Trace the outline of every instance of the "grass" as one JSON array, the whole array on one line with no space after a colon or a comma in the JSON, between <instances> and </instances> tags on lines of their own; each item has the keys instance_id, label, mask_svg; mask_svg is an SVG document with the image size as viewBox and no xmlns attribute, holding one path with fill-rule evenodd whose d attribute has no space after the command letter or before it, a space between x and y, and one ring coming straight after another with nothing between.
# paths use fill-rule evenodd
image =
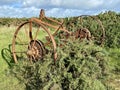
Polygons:
<instances>
[{"instance_id":1,"label":"grass","mask_svg":"<svg viewBox=\"0 0 120 90\"><path fill-rule=\"evenodd\" d=\"M115 90L120 90L120 49L118 48L112 48L108 49L110 61L109 63L110 65L111 74L109 79L108 82L109 85L115 87Z\"/></svg>"},{"instance_id":2,"label":"grass","mask_svg":"<svg viewBox=\"0 0 120 90\"><path fill-rule=\"evenodd\" d=\"M11 27L6 27L2 26L1 28L0 26L0 49L1 53L0 58L0 70L1 68L0 73L0 90L24 90L25 88L25 86L23 84L19 83L18 79L11 75L10 75L9 71L6 70L9 68L9 64L6 62L9 62L14 59L11 58L11 51L10 53L12 41L13 35L16 29L17 28L13 26ZM110 62L109 62L111 66L110 69L111 67L111 73L112 73L110 78L107 83L116 88L116 90L120 90L120 70L119 72L120 68L120 49L116 48L118 49L108 49L109 54ZM46 34L44 32L37 38L43 39L43 38Z\"/></svg>"},{"instance_id":3,"label":"grass","mask_svg":"<svg viewBox=\"0 0 120 90\"><path fill-rule=\"evenodd\" d=\"M24 86L23 86L20 84L19 84L18 80L14 77L8 74L10 73L6 71L9 67L9 66L6 61L10 61L11 59L11 53L9 52L10 48L9 50L9 45L11 45L12 41L13 34L15 30L16 27L0 27L0 44L1 42L0 47L1 54L0 57L0 70L1 68L0 73L0 90L15 90L16 87L17 89L18 90L23 90Z\"/></svg>"},{"instance_id":4,"label":"grass","mask_svg":"<svg viewBox=\"0 0 120 90\"><path fill-rule=\"evenodd\" d=\"M17 27L11 26L12 27L0 26L0 53L1 51L0 60L0 70L1 68L0 73L0 90L16 90L17 87L17 90L22 90L26 87L24 85L20 84L18 80L14 76L10 75L9 71L6 70L9 68L9 62L14 60L12 59L11 54L11 46L14 33ZM38 37L37 38L41 40L46 38L44 37L47 36L47 35L45 31L41 31L38 33ZM23 34L21 38L25 39ZM33 32L34 34L36 33L34 32Z\"/></svg>"}]
</instances>

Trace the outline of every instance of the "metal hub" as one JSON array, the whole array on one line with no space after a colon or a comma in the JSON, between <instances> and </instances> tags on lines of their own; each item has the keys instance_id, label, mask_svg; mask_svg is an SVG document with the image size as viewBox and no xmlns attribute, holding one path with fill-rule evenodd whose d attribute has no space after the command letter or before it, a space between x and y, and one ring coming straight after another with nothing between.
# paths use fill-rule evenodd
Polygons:
<instances>
[{"instance_id":1,"label":"metal hub","mask_svg":"<svg viewBox=\"0 0 120 90\"><path fill-rule=\"evenodd\" d=\"M43 43L39 40L33 40L29 43L28 48L27 55L30 60L34 60L35 61L43 58L43 57L45 53L45 48Z\"/></svg>"}]
</instances>

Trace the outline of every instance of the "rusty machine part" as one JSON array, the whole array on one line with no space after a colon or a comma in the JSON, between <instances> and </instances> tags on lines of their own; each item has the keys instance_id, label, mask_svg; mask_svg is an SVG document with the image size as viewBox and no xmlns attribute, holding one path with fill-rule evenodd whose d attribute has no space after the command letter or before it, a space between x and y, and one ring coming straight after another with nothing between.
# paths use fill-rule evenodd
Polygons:
<instances>
[{"instance_id":1,"label":"rusty machine part","mask_svg":"<svg viewBox=\"0 0 120 90\"><path fill-rule=\"evenodd\" d=\"M78 38L83 39L87 38L85 39L90 40L91 39L91 35L90 31L86 28L81 28L79 29L72 34L75 36L76 40Z\"/></svg>"},{"instance_id":2,"label":"rusty machine part","mask_svg":"<svg viewBox=\"0 0 120 90\"><path fill-rule=\"evenodd\" d=\"M70 35L75 36L76 40L78 38L82 39L85 38L89 40L95 40L100 43L99 44L99 45L103 45L103 44L105 40L105 30L101 21L100 22L100 18L99 20L96 16L85 15L81 15L81 16L76 17L74 20L70 21L68 25L72 27L74 27L74 23L76 23L76 19L77 21L79 17L80 22L80 26L81 24L82 28L80 28L73 32L72 33L72 34ZM83 25L84 21L83 23L84 19L85 18L88 17L92 19L92 21L94 21L100 28L101 29L94 31L96 32L96 36L94 36L90 29L87 28L89 27L84 27ZM100 33L100 37L97 36L98 33Z\"/></svg>"},{"instance_id":3,"label":"rusty machine part","mask_svg":"<svg viewBox=\"0 0 120 90\"><path fill-rule=\"evenodd\" d=\"M30 61L31 59L31 63L33 59L34 61L42 59L45 54L46 54L46 50L42 41L38 40L33 41L35 40L33 40L29 43L28 48L27 53L26 53L29 59Z\"/></svg>"},{"instance_id":4,"label":"rusty machine part","mask_svg":"<svg viewBox=\"0 0 120 90\"><path fill-rule=\"evenodd\" d=\"M96 16L84 15L80 15L82 16L79 16L75 18L69 22L67 24L68 29L70 28L68 27L74 28L77 21L75 21L79 19L80 23L78 24L82 27L78 28L76 29L78 30L73 31L71 34L71 36L75 36L75 39L80 38L81 39L85 39L86 38L88 40L93 40L100 43L97 43L102 46L105 40L105 30L101 21L100 22L100 18L99 20ZM91 18L91 21L94 21L92 22L96 24L96 27L100 27L98 31L96 28L95 33L94 35L89 26L85 26L84 24L84 20L86 20L85 22L86 24L86 22L91 24L88 25L92 25L93 24L87 21L86 19L87 18ZM65 37L68 38L68 36Z\"/></svg>"},{"instance_id":5,"label":"rusty machine part","mask_svg":"<svg viewBox=\"0 0 120 90\"><path fill-rule=\"evenodd\" d=\"M13 56L15 63L17 63L19 58L20 60L22 59L26 59L26 58L28 59L27 51L30 49L28 47L31 42L33 42L32 47L36 47L36 43L38 43L38 41L36 41L37 39L38 34L37 36L39 29L35 32L35 37L33 37L33 33L31 32L35 29L32 29L32 24L33 22L38 24L44 31L46 31L50 38L53 45L54 59L55 61L57 57L56 48L56 43L54 39L54 38L50 32L45 26L40 23L35 21L34 18L20 25L15 32L12 43L12 50ZM29 26L28 30L24 29L23 31L22 27L23 29L25 25L28 25ZM42 46L39 45L39 49L41 47L42 49ZM38 50L38 47L37 48Z\"/></svg>"},{"instance_id":6,"label":"rusty machine part","mask_svg":"<svg viewBox=\"0 0 120 90\"><path fill-rule=\"evenodd\" d=\"M58 32L59 31L63 32L67 40L68 37L72 35L76 38L87 38L89 40L91 38L91 34L89 30L85 28L79 29L75 32L71 32L66 29L66 27L63 27L64 22L63 21L58 21L51 18L45 16L45 13L43 9L40 12L39 19L35 18L31 18L30 20L23 23L17 28L14 34L12 42L12 52L15 64L16 62L17 64L18 60L25 60L27 59L31 61L35 61L43 58L46 52L46 48L45 47L50 44L52 44L53 53L54 61L56 63L57 55L56 49L57 45L54 39L54 37ZM39 35L39 31L40 31L42 30L48 34L49 35L45 36L47 42L45 43L42 41L38 39ZM100 20L98 20L102 28L103 33L102 34L102 40L103 40L105 36L105 34L103 26ZM49 29L49 28L53 28L55 30L52 34ZM37 27L36 31L35 29L34 25L38 26ZM49 21L53 23L51 23L47 22ZM82 21L82 17L81 15L81 19ZM104 41L101 41L101 42L102 43Z\"/></svg>"},{"instance_id":7,"label":"rusty machine part","mask_svg":"<svg viewBox=\"0 0 120 90\"><path fill-rule=\"evenodd\" d=\"M39 19L35 18L31 18L30 20L23 23L17 28L14 34L12 42L12 55L13 53L14 62L17 63L19 59L22 60L28 59L32 61L32 60L34 61L36 59L41 58L45 55L43 54L45 49L42 48L45 47L45 46L50 44L51 42L52 44L53 52L54 62L56 61L57 57L56 47L56 43L54 39L54 36L59 32L57 31L62 31L70 34L72 32L70 32L64 27L63 26L63 22L64 24L63 19L61 22L45 16L45 13L43 9L41 9L39 17ZM37 38L39 37L39 33L38 33L40 30L41 29L47 33L48 35L45 37L48 38L47 42L43 44L43 42L38 40ZM53 28L55 30L52 34L49 29L49 28ZM34 30L34 25L38 26L37 27L37 30ZM53 25L50 23L45 21L49 21L53 23L55 24Z\"/></svg>"}]
</instances>

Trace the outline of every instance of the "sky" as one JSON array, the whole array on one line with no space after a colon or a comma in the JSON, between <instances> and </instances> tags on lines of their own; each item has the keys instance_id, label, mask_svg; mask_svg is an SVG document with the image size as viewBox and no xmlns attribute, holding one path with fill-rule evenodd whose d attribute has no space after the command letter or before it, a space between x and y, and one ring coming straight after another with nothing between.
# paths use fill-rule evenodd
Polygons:
<instances>
[{"instance_id":1,"label":"sky","mask_svg":"<svg viewBox=\"0 0 120 90\"><path fill-rule=\"evenodd\" d=\"M100 13L102 13L106 11L114 11L119 13L120 11L120 0L0 0L0 17L38 17L39 15L40 10L43 9L45 10L45 15L49 17L69 17L73 16L88 15L96 15Z\"/></svg>"}]
</instances>

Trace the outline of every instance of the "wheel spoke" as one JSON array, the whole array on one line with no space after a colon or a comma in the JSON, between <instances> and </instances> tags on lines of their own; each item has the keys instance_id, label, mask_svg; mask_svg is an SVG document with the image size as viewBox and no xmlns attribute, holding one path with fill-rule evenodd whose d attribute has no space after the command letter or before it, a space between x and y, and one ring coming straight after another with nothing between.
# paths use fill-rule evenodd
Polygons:
<instances>
[{"instance_id":1,"label":"wheel spoke","mask_svg":"<svg viewBox=\"0 0 120 90\"><path fill-rule=\"evenodd\" d=\"M27 28L26 30L26 26L24 26L24 30L25 30L26 37L29 37L29 34Z\"/></svg>"},{"instance_id":2,"label":"wheel spoke","mask_svg":"<svg viewBox=\"0 0 120 90\"><path fill-rule=\"evenodd\" d=\"M36 61L40 59L42 59L46 52L45 46L44 45L42 41L40 41L42 36L45 36L43 35L42 34L40 38L38 35L40 30L42 27L43 31L44 31L48 34L51 40L53 47L52 46L54 53L54 58L56 61L55 53L56 55L56 44L54 38L49 30L42 24L39 24L41 23L36 21L40 21L39 20L32 18L34 19L29 20L29 21L22 24L18 27L14 35L12 49L14 60L16 63L18 59L19 60L22 60L29 59L32 64L32 61ZM34 27L34 25L38 25L37 27ZM36 31L32 29L36 28L34 29L36 29ZM35 22L34 23L34 24L31 23ZM26 26L28 25L29 27ZM39 41L38 39L39 37Z\"/></svg>"},{"instance_id":3,"label":"wheel spoke","mask_svg":"<svg viewBox=\"0 0 120 90\"><path fill-rule=\"evenodd\" d=\"M37 37L40 29L40 26L39 26L35 34L34 40L36 40Z\"/></svg>"},{"instance_id":4,"label":"wheel spoke","mask_svg":"<svg viewBox=\"0 0 120 90\"><path fill-rule=\"evenodd\" d=\"M22 41L18 36L16 37L20 42L22 46L22 43L25 44L25 42L22 42ZM26 50L27 46L26 48L24 44L23 46ZM20 45L20 44L19 43L19 45Z\"/></svg>"},{"instance_id":5,"label":"wheel spoke","mask_svg":"<svg viewBox=\"0 0 120 90\"><path fill-rule=\"evenodd\" d=\"M13 53L26 53L28 51L17 52L19 51Z\"/></svg>"},{"instance_id":6,"label":"wheel spoke","mask_svg":"<svg viewBox=\"0 0 120 90\"><path fill-rule=\"evenodd\" d=\"M34 40L33 45L32 43L32 48L35 44L35 41L37 37L39 32L40 26L39 26L35 34L35 36L33 40Z\"/></svg>"}]
</instances>

